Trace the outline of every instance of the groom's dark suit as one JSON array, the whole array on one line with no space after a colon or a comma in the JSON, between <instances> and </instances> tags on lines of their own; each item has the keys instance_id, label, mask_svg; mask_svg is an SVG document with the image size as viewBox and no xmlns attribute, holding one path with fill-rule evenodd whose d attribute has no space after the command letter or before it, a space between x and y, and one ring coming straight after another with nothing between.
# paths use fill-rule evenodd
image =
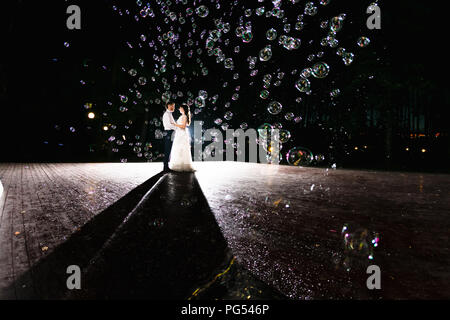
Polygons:
<instances>
[{"instance_id":1,"label":"groom's dark suit","mask_svg":"<svg viewBox=\"0 0 450 320\"><path fill-rule=\"evenodd\" d=\"M164 137L164 170L168 170L169 168L168 164L170 159L170 154L172 146L172 136L173 130L165 130L163 131L167 134Z\"/></svg>"},{"instance_id":2,"label":"groom's dark suit","mask_svg":"<svg viewBox=\"0 0 450 320\"><path fill-rule=\"evenodd\" d=\"M165 171L169 170L169 165L168 167L169 162L172 145L173 140L172 139L172 135L174 131L177 127L170 122L175 122L173 118L172 113L166 110L166 111L163 116L163 123L165 136L164 137L164 169Z\"/></svg>"}]
</instances>

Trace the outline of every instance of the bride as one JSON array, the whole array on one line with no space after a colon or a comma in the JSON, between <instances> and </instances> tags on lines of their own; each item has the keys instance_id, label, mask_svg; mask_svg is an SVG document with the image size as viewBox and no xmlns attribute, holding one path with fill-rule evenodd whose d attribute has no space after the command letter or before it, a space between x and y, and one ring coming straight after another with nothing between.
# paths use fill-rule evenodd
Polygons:
<instances>
[{"instance_id":1,"label":"bride","mask_svg":"<svg viewBox=\"0 0 450 320\"><path fill-rule=\"evenodd\" d=\"M195 171L192 165L191 150L191 146L190 144L191 140L189 130L186 128L189 127L191 123L191 114L189 106L183 105L179 107L181 115L178 119L174 124L177 128L175 131L175 135L170 155L169 169L176 171L193 172ZM185 110L186 108L188 111L188 116L186 115Z\"/></svg>"}]
</instances>

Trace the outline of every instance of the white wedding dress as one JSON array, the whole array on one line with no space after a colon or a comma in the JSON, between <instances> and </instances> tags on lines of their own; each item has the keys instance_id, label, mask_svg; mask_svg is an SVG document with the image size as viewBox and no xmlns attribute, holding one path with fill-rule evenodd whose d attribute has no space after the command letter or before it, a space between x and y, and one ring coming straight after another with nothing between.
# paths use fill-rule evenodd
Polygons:
<instances>
[{"instance_id":1,"label":"white wedding dress","mask_svg":"<svg viewBox=\"0 0 450 320\"><path fill-rule=\"evenodd\" d=\"M195 171L192 165L191 148L190 141L191 143L190 133L188 128L182 129L177 127L175 131L175 136L173 142L171 151L170 156L169 169L176 171L193 172ZM186 115L181 115L177 121L177 124L181 124L184 116L186 119Z\"/></svg>"}]
</instances>

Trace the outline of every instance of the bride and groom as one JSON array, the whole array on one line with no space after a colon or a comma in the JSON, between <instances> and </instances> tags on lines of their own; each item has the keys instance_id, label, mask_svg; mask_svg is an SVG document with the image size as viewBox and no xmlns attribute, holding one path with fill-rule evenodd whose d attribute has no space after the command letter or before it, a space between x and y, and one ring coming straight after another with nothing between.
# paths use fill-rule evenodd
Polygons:
<instances>
[{"instance_id":1,"label":"bride and groom","mask_svg":"<svg viewBox=\"0 0 450 320\"><path fill-rule=\"evenodd\" d=\"M183 104L178 109L181 115L175 123L172 113L175 111L175 103L171 101L166 103L166 110L163 116L163 123L165 135L164 136L164 172L171 172L175 171L180 172L193 172L195 171L192 165L191 148L190 142L191 142L190 134L188 128L191 123L191 115L189 106Z\"/></svg>"}]
</instances>

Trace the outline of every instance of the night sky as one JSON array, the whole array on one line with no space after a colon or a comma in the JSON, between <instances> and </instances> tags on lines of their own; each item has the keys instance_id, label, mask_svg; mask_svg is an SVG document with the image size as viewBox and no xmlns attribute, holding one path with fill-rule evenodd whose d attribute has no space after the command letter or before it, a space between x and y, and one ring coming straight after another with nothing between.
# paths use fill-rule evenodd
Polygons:
<instances>
[{"instance_id":1,"label":"night sky","mask_svg":"<svg viewBox=\"0 0 450 320\"><path fill-rule=\"evenodd\" d=\"M158 141L154 139L155 126L142 124L162 114L162 105L149 104L150 111L144 112L143 100L153 100L163 92L156 92L149 80L153 73L152 51L148 48L127 48L126 41L136 44L144 29L149 42L158 24L167 28L159 14L152 20L146 18L136 23L131 17L138 12L136 2L114 1L37 2L27 1L15 1L8 11L2 10L3 57L0 63L1 85L0 93L2 145L0 161L146 161L146 157L137 157L132 146L126 145L132 140L153 143L153 161L157 161ZM259 67L259 74L252 80L248 75L248 63L245 58L256 54L266 43L265 32L269 27L267 20L251 17L254 38L248 46L237 39L234 24L225 38L230 38L229 57L237 44L240 48L239 59L235 59L235 70L224 72L223 64L218 64L203 51L202 60L208 68L208 77L195 76L186 83L173 83L171 91L190 91L196 95L201 90L206 90L210 96L220 94L215 111L211 104L195 117L205 122L205 127L213 127L215 118L223 118L225 102L232 101L233 118L229 123L234 129L244 122L255 128L265 122L280 122L293 136L281 152L286 153L290 148L303 145L331 160L327 164L353 157L353 161L346 161L350 165L372 166L374 161L348 154L348 137L345 142L336 138L343 122L348 132L361 125L341 118L342 110L355 114L357 108L376 104L377 96L385 96L379 83L402 84L405 89L393 91L397 100L408 95L408 88L419 88L420 95L436 104L433 110L444 120L448 103L447 81L448 65L441 32L445 30L443 15L435 6L419 1L395 1L395 4L379 1L382 14L382 29L371 31L363 28L368 15L363 11L371 2L354 2L332 0L328 6L319 8L319 14L309 21L319 24L341 8L351 19L337 35L346 48L360 36L365 35L371 39L371 45L362 49L351 47L356 56L351 66L345 68L337 55L325 59L333 68L326 81L315 81L313 94L301 102L312 108L323 118L313 126L297 125L292 121L285 121L282 116L291 111L297 116L305 110L294 102L299 95L291 84L298 75L290 75L290 70L297 68L301 71L306 57L302 50L307 43L303 43L297 53L276 48L271 62ZM120 68L131 69L139 57L145 60L145 66L139 73L147 78L147 85L138 88L144 97L125 116L117 112L120 102L118 96L132 86L132 79ZM111 152L112 146L107 141L112 131L104 132L101 128L106 124L120 125L132 118L133 123L126 133L128 139L118 152ZM263 75L268 72L276 74L278 69L287 73L280 87L271 86L269 99L262 101L259 97ZM82 12L82 30L68 30L66 26L66 9L69 4L78 4ZM193 58L182 57L180 70L167 70L167 79L183 69L188 75L200 68ZM283 111L279 119L267 113L266 106L272 99L283 101ZM215 10L205 18L196 20L198 27L197 36L203 29L210 30ZM323 36L314 34L321 29L317 25L315 29L306 28L301 39L315 39L316 45ZM87 101L94 104L96 119L89 120L84 106ZM270 1L260 2L252 1L245 8L273 7ZM338 87L342 92L339 98L331 103L327 92ZM236 86L240 86L239 99L235 102L222 95L231 94ZM244 9L238 6L228 20L237 22ZM133 11L128 17L118 15L112 6ZM431 156L439 160L448 156L448 150L441 150ZM434 122L435 130L445 135L445 123ZM372 73L378 76L377 81L359 80ZM182 35L187 34L191 25L188 21L183 27ZM241 72L237 82L231 78L234 72ZM169 66L175 62L169 53L167 60ZM280 32L280 22L274 20L273 24ZM435 163L434 159L428 159L423 166ZM286 15L295 17L298 13L287 11ZM180 103L186 101L186 95L175 102ZM334 145L334 154L330 154L329 145ZM342 148L341 156L336 154L336 148ZM232 4L224 2L222 11ZM223 82L229 82L229 87L222 88ZM116 137L125 132L117 129ZM205 51L204 40L199 46ZM209 0L199 4L210 5ZM159 7L151 1L153 9Z\"/></svg>"}]
</instances>

